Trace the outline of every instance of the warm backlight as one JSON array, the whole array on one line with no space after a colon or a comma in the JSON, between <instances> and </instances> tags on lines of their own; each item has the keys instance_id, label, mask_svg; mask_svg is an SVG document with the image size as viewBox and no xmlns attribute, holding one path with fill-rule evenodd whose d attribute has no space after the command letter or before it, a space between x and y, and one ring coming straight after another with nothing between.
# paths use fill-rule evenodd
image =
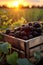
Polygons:
<instances>
[{"instance_id":1,"label":"warm backlight","mask_svg":"<svg viewBox=\"0 0 43 65\"><path fill-rule=\"evenodd\" d=\"M8 7L14 7L18 8L19 6L19 2L18 1L15 1L8 3Z\"/></svg>"},{"instance_id":2,"label":"warm backlight","mask_svg":"<svg viewBox=\"0 0 43 65\"><path fill-rule=\"evenodd\" d=\"M12 4L16 7L20 6L19 5L19 3L17 1Z\"/></svg>"}]
</instances>

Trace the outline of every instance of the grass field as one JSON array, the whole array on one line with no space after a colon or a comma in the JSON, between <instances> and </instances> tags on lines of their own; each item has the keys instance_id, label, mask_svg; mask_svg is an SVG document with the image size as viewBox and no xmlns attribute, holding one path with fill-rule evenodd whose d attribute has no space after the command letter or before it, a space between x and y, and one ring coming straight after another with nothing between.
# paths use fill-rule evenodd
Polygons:
<instances>
[{"instance_id":1,"label":"grass field","mask_svg":"<svg viewBox=\"0 0 43 65\"><path fill-rule=\"evenodd\" d=\"M14 18L14 20L17 20L21 18L22 17L23 17L28 21L37 21L39 18L42 22L43 20L43 9L33 8L35 9L30 8L32 9L15 9L17 10L13 9L7 9L7 13L9 17L10 16L12 18Z\"/></svg>"},{"instance_id":2,"label":"grass field","mask_svg":"<svg viewBox=\"0 0 43 65\"><path fill-rule=\"evenodd\" d=\"M4 8L0 8L0 27L2 30L8 28L12 29L13 28L17 26L19 26L28 22L30 22L39 21L39 20L43 22L43 9L33 8L35 9L30 8L32 9L13 9L9 8L11 9Z\"/></svg>"},{"instance_id":3,"label":"grass field","mask_svg":"<svg viewBox=\"0 0 43 65\"><path fill-rule=\"evenodd\" d=\"M32 9L2 9L0 10L0 14L3 13L1 14L6 13L7 16L9 16L9 18L14 18L14 20L17 20L21 18L22 17L23 17L28 21L37 21L39 18L42 22L43 20L43 9L33 8L35 9L30 8Z\"/></svg>"}]
</instances>

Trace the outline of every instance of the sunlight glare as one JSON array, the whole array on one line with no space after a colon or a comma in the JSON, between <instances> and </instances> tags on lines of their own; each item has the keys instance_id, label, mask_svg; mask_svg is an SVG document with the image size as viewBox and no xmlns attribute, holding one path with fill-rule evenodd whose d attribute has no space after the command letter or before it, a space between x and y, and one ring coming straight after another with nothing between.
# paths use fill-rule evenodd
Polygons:
<instances>
[{"instance_id":1,"label":"sunlight glare","mask_svg":"<svg viewBox=\"0 0 43 65\"><path fill-rule=\"evenodd\" d=\"M18 7L19 5L18 1L15 1L13 4L13 6Z\"/></svg>"}]
</instances>

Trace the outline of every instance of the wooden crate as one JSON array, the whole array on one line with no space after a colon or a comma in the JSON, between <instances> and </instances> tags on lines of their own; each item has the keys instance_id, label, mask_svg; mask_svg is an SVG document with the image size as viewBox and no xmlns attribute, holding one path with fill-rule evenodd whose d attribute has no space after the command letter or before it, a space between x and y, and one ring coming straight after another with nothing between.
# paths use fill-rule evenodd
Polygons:
<instances>
[{"instance_id":1,"label":"wooden crate","mask_svg":"<svg viewBox=\"0 0 43 65\"><path fill-rule=\"evenodd\" d=\"M25 57L30 58L28 57L32 56L33 53L31 52L35 51L39 51L43 50L42 46L43 44L43 36L39 36L28 40L24 40L10 36L5 34L0 34L3 35L4 38L2 39L6 42L9 42L12 46L20 51L23 51L25 53Z\"/></svg>"}]
</instances>

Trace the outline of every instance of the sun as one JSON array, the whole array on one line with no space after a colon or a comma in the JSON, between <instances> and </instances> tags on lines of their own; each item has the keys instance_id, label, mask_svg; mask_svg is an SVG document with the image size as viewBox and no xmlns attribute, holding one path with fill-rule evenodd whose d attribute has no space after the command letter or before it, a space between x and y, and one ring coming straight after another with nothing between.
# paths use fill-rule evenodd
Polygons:
<instances>
[{"instance_id":1,"label":"sun","mask_svg":"<svg viewBox=\"0 0 43 65\"><path fill-rule=\"evenodd\" d=\"M17 1L16 0L13 4L14 7L19 7L19 2Z\"/></svg>"}]
</instances>

